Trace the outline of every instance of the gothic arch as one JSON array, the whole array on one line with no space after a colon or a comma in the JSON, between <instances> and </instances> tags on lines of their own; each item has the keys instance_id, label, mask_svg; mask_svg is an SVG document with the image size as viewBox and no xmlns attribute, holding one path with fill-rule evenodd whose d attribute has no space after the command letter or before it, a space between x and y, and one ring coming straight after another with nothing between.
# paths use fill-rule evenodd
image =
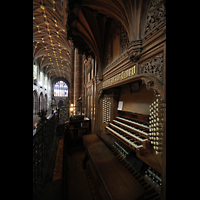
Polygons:
<instances>
[{"instance_id":1,"label":"gothic arch","mask_svg":"<svg viewBox=\"0 0 200 200\"><path fill-rule=\"evenodd\" d=\"M40 112L43 108L44 110L44 96L42 92L41 92L39 96L39 110Z\"/></svg>"},{"instance_id":2,"label":"gothic arch","mask_svg":"<svg viewBox=\"0 0 200 200\"><path fill-rule=\"evenodd\" d=\"M45 94L44 99L44 109L47 110L47 105L48 99L47 94Z\"/></svg>"},{"instance_id":3,"label":"gothic arch","mask_svg":"<svg viewBox=\"0 0 200 200\"><path fill-rule=\"evenodd\" d=\"M147 74L143 74L139 75L130 80L129 82L137 81L138 80L142 80L142 83L145 84L146 84L146 88L149 90L154 91L155 94L160 94L162 99L164 100L166 99L166 95L164 91L164 87L160 80L153 75ZM99 101L103 93L103 90L105 90L101 88L98 92L98 104L99 102ZM88 95L90 95L90 91L88 91ZM114 87L118 86L116 85L114 86L112 87ZM128 83L127 81L126 83Z\"/></svg>"}]
</instances>

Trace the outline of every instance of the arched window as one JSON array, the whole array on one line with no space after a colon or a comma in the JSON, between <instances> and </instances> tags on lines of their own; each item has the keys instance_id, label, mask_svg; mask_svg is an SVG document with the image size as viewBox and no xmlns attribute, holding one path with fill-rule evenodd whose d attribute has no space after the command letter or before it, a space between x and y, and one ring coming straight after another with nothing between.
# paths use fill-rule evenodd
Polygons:
<instances>
[{"instance_id":1,"label":"arched window","mask_svg":"<svg viewBox=\"0 0 200 200\"><path fill-rule=\"evenodd\" d=\"M61 96L68 97L68 87L66 83L62 81L59 81L55 84L54 89L54 96Z\"/></svg>"},{"instance_id":2,"label":"arched window","mask_svg":"<svg viewBox=\"0 0 200 200\"><path fill-rule=\"evenodd\" d=\"M37 78L37 65L34 64L33 67L33 79L36 80Z\"/></svg>"}]
</instances>

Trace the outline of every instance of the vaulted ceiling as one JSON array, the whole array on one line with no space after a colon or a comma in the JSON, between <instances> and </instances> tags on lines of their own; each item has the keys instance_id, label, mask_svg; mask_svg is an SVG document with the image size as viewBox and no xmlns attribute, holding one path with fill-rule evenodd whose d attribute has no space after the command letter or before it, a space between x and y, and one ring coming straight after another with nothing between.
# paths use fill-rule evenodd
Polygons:
<instances>
[{"instance_id":1,"label":"vaulted ceiling","mask_svg":"<svg viewBox=\"0 0 200 200\"><path fill-rule=\"evenodd\" d=\"M92 55L93 57L97 56L99 66L104 64L104 59L107 46L108 42L115 27L120 17L120 12L118 8L119 5L114 4L117 2L107 1L102 1L78 0L69 0L69 11L67 27L67 35L68 39L72 39L75 47L77 47L81 53L85 53L87 58L88 55ZM127 22L125 18L122 19Z\"/></svg>"},{"instance_id":2,"label":"vaulted ceiling","mask_svg":"<svg viewBox=\"0 0 200 200\"><path fill-rule=\"evenodd\" d=\"M41 68L53 79L58 77L65 78L70 82L71 70L71 61L72 41L74 46L78 48L80 53L85 53L86 57L90 55L97 58L98 70L101 71L105 66L105 55L107 51L107 46L112 34L115 30L118 23L122 24L127 33L129 42L140 40L145 36L145 25L147 17L147 13L151 0L33 0L33 62L37 59ZM165 0L159 0L160 2Z\"/></svg>"},{"instance_id":3,"label":"vaulted ceiling","mask_svg":"<svg viewBox=\"0 0 200 200\"><path fill-rule=\"evenodd\" d=\"M147 12L149 6L150 0L69 0L68 4L69 8L67 27L67 37L73 40L74 46L78 48L81 52L87 55L93 55L97 56L98 61L98 65L101 69L105 64L105 59L104 61L107 45L110 39L111 35L118 23L121 23L124 27L127 33L128 38L130 42L133 41L140 40L144 35L144 28Z\"/></svg>"},{"instance_id":4,"label":"vaulted ceiling","mask_svg":"<svg viewBox=\"0 0 200 200\"><path fill-rule=\"evenodd\" d=\"M66 10L65 12L66 6L66 0L33 0L33 63L36 59L39 63L40 67L52 80L59 77L67 79L70 83L71 69L71 55L72 43L66 39Z\"/></svg>"}]
</instances>

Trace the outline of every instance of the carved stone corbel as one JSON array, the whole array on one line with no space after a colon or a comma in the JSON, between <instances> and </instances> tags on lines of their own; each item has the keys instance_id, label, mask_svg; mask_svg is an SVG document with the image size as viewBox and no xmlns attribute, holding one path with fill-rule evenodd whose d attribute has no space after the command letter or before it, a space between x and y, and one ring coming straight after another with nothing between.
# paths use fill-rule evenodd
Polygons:
<instances>
[{"instance_id":1,"label":"carved stone corbel","mask_svg":"<svg viewBox=\"0 0 200 200\"><path fill-rule=\"evenodd\" d=\"M139 59L141 55L142 50L138 50L140 51L132 52L128 52L129 59L133 62L137 62Z\"/></svg>"},{"instance_id":2,"label":"carved stone corbel","mask_svg":"<svg viewBox=\"0 0 200 200\"><path fill-rule=\"evenodd\" d=\"M136 40L138 41L133 41L129 43L128 48L128 53L129 59L133 62L137 62L139 59L141 55L142 51L142 41L140 40Z\"/></svg>"}]
</instances>

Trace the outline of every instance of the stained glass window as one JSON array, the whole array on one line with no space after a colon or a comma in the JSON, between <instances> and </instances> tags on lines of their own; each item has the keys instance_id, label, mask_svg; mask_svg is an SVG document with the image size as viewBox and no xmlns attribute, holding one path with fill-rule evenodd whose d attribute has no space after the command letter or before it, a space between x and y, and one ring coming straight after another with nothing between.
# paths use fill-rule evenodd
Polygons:
<instances>
[{"instance_id":1,"label":"stained glass window","mask_svg":"<svg viewBox=\"0 0 200 200\"><path fill-rule=\"evenodd\" d=\"M66 83L62 81L59 81L55 84L54 89L54 96L61 96L68 97L68 87Z\"/></svg>"}]
</instances>

